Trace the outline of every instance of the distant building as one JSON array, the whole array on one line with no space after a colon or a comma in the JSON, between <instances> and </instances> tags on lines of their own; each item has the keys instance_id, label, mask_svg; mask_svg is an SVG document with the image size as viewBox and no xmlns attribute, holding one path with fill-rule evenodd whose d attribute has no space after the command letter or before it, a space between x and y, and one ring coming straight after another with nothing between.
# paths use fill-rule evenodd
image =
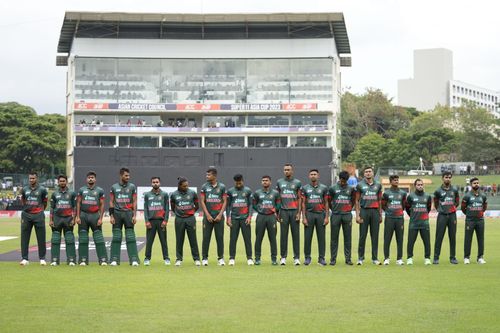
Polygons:
<instances>
[{"instance_id":1,"label":"distant building","mask_svg":"<svg viewBox=\"0 0 500 333\"><path fill-rule=\"evenodd\" d=\"M452 51L442 48L428 49L414 50L414 73L412 79L404 79L398 80L398 104L403 106L412 107L422 111L431 110L438 104L454 107L458 107L465 102L472 102L492 113L495 117L500 118L500 92L480 87L453 79L453 55Z\"/></svg>"}]
</instances>

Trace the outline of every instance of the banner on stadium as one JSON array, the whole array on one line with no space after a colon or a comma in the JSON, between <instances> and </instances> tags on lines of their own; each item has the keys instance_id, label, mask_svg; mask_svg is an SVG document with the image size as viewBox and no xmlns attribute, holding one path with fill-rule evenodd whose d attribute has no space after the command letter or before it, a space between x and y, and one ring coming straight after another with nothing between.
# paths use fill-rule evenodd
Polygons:
<instances>
[{"instance_id":1,"label":"banner on stadium","mask_svg":"<svg viewBox=\"0 0 500 333\"><path fill-rule=\"evenodd\" d=\"M184 104L135 103L95 103L75 102L73 107L75 111L88 110L106 110L129 111L218 111L277 111L281 110L288 111L305 111L318 110L318 103L270 103L268 104L262 103L216 104L205 104L200 103Z\"/></svg>"}]
</instances>

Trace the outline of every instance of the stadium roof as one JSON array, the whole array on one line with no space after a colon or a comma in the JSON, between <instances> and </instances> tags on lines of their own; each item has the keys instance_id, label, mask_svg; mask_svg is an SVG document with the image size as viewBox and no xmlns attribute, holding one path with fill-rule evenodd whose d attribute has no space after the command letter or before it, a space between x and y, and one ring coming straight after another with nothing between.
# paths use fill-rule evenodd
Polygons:
<instances>
[{"instance_id":1,"label":"stadium roof","mask_svg":"<svg viewBox=\"0 0 500 333\"><path fill-rule=\"evenodd\" d=\"M97 12L66 12L61 31L57 49L57 53L69 53L74 38L115 38L162 39L274 39L297 38L335 38L338 54L351 54L349 41L343 13L280 13L258 14L180 14Z\"/></svg>"}]
</instances>

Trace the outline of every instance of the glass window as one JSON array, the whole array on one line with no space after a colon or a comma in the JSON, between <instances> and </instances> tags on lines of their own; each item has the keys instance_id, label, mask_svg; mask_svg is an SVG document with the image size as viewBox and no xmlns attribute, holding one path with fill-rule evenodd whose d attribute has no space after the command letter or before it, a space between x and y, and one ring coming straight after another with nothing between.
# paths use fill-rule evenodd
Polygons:
<instances>
[{"instance_id":1,"label":"glass window","mask_svg":"<svg viewBox=\"0 0 500 333\"><path fill-rule=\"evenodd\" d=\"M116 140L115 136L76 136L76 145L77 147L81 146L96 147L114 147L116 142Z\"/></svg>"},{"instance_id":2,"label":"glass window","mask_svg":"<svg viewBox=\"0 0 500 333\"><path fill-rule=\"evenodd\" d=\"M244 137L206 137L205 140L205 147L208 148L233 148L244 147Z\"/></svg>"},{"instance_id":3,"label":"glass window","mask_svg":"<svg viewBox=\"0 0 500 333\"><path fill-rule=\"evenodd\" d=\"M249 116L248 118L248 122L249 126L289 126L289 116Z\"/></svg>"},{"instance_id":4,"label":"glass window","mask_svg":"<svg viewBox=\"0 0 500 333\"><path fill-rule=\"evenodd\" d=\"M163 137L162 140L162 147L175 148L197 147L201 147L201 137Z\"/></svg>"},{"instance_id":5,"label":"glass window","mask_svg":"<svg viewBox=\"0 0 500 333\"><path fill-rule=\"evenodd\" d=\"M159 101L158 93L160 86L160 60L156 59L119 59L117 66L118 87L117 98L120 102L145 103L155 103Z\"/></svg>"},{"instance_id":6,"label":"glass window","mask_svg":"<svg viewBox=\"0 0 500 333\"><path fill-rule=\"evenodd\" d=\"M245 127L245 116L239 116L221 115L219 116L204 116L203 121L204 127L214 128L223 127Z\"/></svg>"},{"instance_id":7,"label":"glass window","mask_svg":"<svg viewBox=\"0 0 500 333\"><path fill-rule=\"evenodd\" d=\"M139 136L120 136L119 139L119 147L132 147L143 148L158 147L159 145L158 137L154 137L146 136L143 137Z\"/></svg>"},{"instance_id":8,"label":"glass window","mask_svg":"<svg viewBox=\"0 0 500 333\"><path fill-rule=\"evenodd\" d=\"M315 137L310 136L307 136L303 137L299 137L293 138L292 136L291 140L292 146L299 147L326 147L327 145L327 140L328 138L323 136Z\"/></svg>"},{"instance_id":9,"label":"glass window","mask_svg":"<svg viewBox=\"0 0 500 333\"><path fill-rule=\"evenodd\" d=\"M326 115L292 115L292 125L299 126L327 126L328 124L328 116Z\"/></svg>"},{"instance_id":10,"label":"glass window","mask_svg":"<svg viewBox=\"0 0 500 333\"><path fill-rule=\"evenodd\" d=\"M287 147L287 137L248 137L248 147L261 148Z\"/></svg>"}]
</instances>

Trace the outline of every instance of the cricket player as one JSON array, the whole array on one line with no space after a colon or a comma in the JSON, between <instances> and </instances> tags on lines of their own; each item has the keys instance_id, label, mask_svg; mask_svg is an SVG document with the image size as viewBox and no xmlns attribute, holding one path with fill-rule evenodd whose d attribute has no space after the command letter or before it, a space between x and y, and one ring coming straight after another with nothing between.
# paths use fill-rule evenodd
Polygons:
<instances>
[{"instance_id":1,"label":"cricket player","mask_svg":"<svg viewBox=\"0 0 500 333\"><path fill-rule=\"evenodd\" d=\"M300 265L300 219L302 206L301 202L300 189L302 186L302 182L294 177L294 170L292 164L288 163L284 165L284 178L280 178L277 182L276 189L280 194L281 206L279 218L280 226L280 252L281 256L280 263L282 265L286 265L286 260L288 252L288 232L291 231L293 246L293 251L294 265Z\"/></svg>"},{"instance_id":2,"label":"cricket player","mask_svg":"<svg viewBox=\"0 0 500 333\"><path fill-rule=\"evenodd\" d=\"M304 265L310 265L311 261L311 246L314 229L316 229L316 233L318 244L318 264L322 266L326 266L325 255L325 230L326 226L329 222L329 218L328 214L329 210L329 191L327 186L319 182L319 172L316 168L309 171L309 177L310 183L303 186L301 190L304 231L304 254L305 258Z\"/></svg>"},{"instance_id":3,"label":"cricket player","mask_svg":"<svg viewBox=\"0 0 500 333\"><path fill-rule=\"evenodd\" d=\"M342 227L344 242L344 249L345 263L348 265L353 265L351 257L352 237L352 210L355 204L356 192L354 187L348 185L349 174L346 170L339 173L339 181L334 185L330 187L329 192L330 205L332 213L331 216L331 239L330 248L331 256L330 265L335 266L338 249L338 245L340 228Z\"/></svg>"},{"instance_id":4,"label":"cricket player","mask_svg":"<svg viewBox=\"0 0 500 333\"><path fill-rule=\"evenodd\" d=\"M109 206L110 222L112 225L112 231L113 235L111 247L111 266L115 266L120 264L120 254L122 238L122 228L125 228L126 245L129 258L129 263L133 266L139 266L139 262L136 238L134 227L136 223L137 201L137 193L136 186L130 182L130 172L128 168L121 168L119 172L120 176L120 181L112 186L110 192L110 208Z\"/></svg>"},{"instance_id":5,"label":"cricket player","mask_svg":"<svg viewBox=\"0 0 500 333\"><path fill-rule=\"evenodd\" d=\"M75 220L78 225L79 243L78 250L80 266L85 266L89 264L89 229L92 230L98 261L101 266L106 266L108 261L107 252L102 230L102 226L104 211L104 206L105 194L103 189L96 185L96 173L93 171L89 171L86 176L87 185L80 188L77 195L76 212L76 216Z\"/></svg>"},{"instance_id":6,"label":"cricket player","mask_svg":"<svg viewBox=\"0 0 500 333\"><path fill-rule=\"evenodd\" d=\"M261 265L261 248L264 235L267 230L271 251L271 257L272 265L277 265L277 252L276 229L276 223L281 205L279 193L275 190L270 188L271 184L271 177L267 175L264 175L261 180L262 188L254 192L253 197L253 209L257 212L256 225L255 257L255 265Z\"/></svg>"},{"instance_id":7,"label":"cricket player","mask_svg":"<svg viewBox=\"0 0 500 333\"><path fill-rule=\"evenodd\" d=\"M152 248L156 234L158 234L162 250L164 265L170 265L171 263L168 253L167 236L167 227L169 215L169 198L168 194L160 189L161 183L160 177L154 176L151 179L152 190L144 194L144 216L146 228L146 245L144 265L149 266L150 264Z\"/></svg>"},{"instance_id":8,"label":"cricket player","mask_svg":"<svg viewBox=\"0 0 500 333\"><path fill-rule=\"evenodd\" d=\"M74 217L76 213L76 193L68 189L67 184L67 178L64 174L57 177L58 181L58 189L52 193L50 203L50 219L49 224L52 229L51 246L51 266L57 266L60 262L60 255L61 235L64 235L66 250L67 262L69 266L76 266L76 258L75 239L73 231L74 225Z\"/></svg>"},{"instance_id":9,"label":"cricket player","mask_svg":"<svg viewBox=\"0 0 500 333\"><path fill-rule=\"evenodd\" d=\"M356 221L360 226L358 252L358 258L357 265L362 265L365 258L365 246L368 229L370 229L370 233L372 248L372 263L376 265L380 265L380 261L378 259L378 249L379 225L382 220L382 208L381 206L382 188L381 184L374 179L373 167L365 167L363 173L365 178L356 186Z\"/></svg>"},{"instance_id":10,"label":"cricket player","mask_svg":"<svg viewBox=\"0 0 500 333\"><path fill-rule=\"evenodd\" d=\"M191 249L191 253L196 266L201 266L196 233L196 221L195 214L199 207L198 197L195 191L189 189L189 184L187 179L179 176L178 181L178 189L170 195L170 199L171 209L175 215L176 248L176 266L181 266L183 259L183 250L185 235L187 233Z\"/></svg>"},{"instance_id":11,"label":"cricket player","mask_svg":"<svg viewBox=\"0 0 500 333\"><path fill-rule=\"evenodd\" d=\"M487 195L479 190L479 181L477 177L473 177L470 181L471 187L472 189L462 198L461 209L466 216L465 223L464 255L464 264L470 264L470 259L472 240L474 232L476 233L478 248L477 262L480 264L485 264L486 262L483 257L484 253L484 232L485 228L484 213L487 209Z\"/></svg>"},{"instance_id":12,"label":"cricket player","mask_svg":"<svg viewBox=\"0 0 500 333\"><path fill-rule=\"evenodd\" d=\"M397 257L396 264L401 266L403 263L403 248L404 226L404 211L406 204L406 192L399 188L399 175L390 175L389 179L391 187L385 190L382 196L382 207L385 212L384 231L384 265L390 265L390 246L392 239L394 233L397 244Z\"/></svg>"},{"instance_id":13,"label":"cricket player","mask_svg":"<svg viewBox=\"0 0 500 333\"><path fill-rule=\"evenodd\" d=\"M29 245L32 230L34 226L37 239L39 260L41 266L45 266L46 264L45 258L46 254L46 237L45 216L44 211L47 206L48 200L48 193L45 187L38 184L38 177L36 172L31 172L29 175L29 186L23 187L21 191L21 198L23 205L23 210L21 214L21 249L22 259L20 262L21 267L29 264Z\"/></svg>"},{"instance_id":14,"label":"cricket player","mask_svg":"<svg viewBox=\"0 0 500 333\"><path fill-rule=\"evenodd\" d=\"M204 213L203 224L202 257L202 266L208 266L208 254L212 233L215 229L215 236L217 244L218 266L225 266L224 255L224 213L227 203L227 196L225 184L217 181L217 170L211 166L206 173L206 178L207 182L202 186L200 195L201 201L201 207Z\"/></svg>"},{"instance_id":15,"label":"cricket player","mask_svg":"<svg viewBox=\"0 0 500 333\"><path fill-rule=\"evenodd\" d=\"M433 264L439 264L439 257L440 255L442 242L447 228L450 247L450 255L449 259L451 264L458 264L456 257L456 227L457 221L456 212L460 202L459 193L458 188L451 185L452 175L451 171L445 171L442 175L443 184L434 192L434 205L438 213L436 227L436 234L434 250L434 257Z\"/></svg>"},{"instance_id":16,"label":"cricket player","mask_svg":"<svg viewBox=\"0 0 500 333\"><path fill-rule=\"evenodd\" d=\"M429 221L429 214L432 204L431 196L425 193L422 179L416 179L414 182L415 192L408 194L405 207L406 211L410 217L408 238L407 251L407 265L413 265L413 249L419 232L424 244L424 254L425 256L424 265L431 265L430 257L431 253Z\"/></svg>"},{"instance_id":17,"label":"cricket player","mask_svg":"<svg viewBox=\"0 0 500 333\"><path fill-rule=\"evenodd\" d=\"M240 174L236 174L233 178L235 185L228 190L227 195L227 205L226 210L227 220L227 224L230 228L230 243L229 250L230 254L229 265L234 267L236 252L236 247L240 229L244 239L247 263L250 266L254 264L252 257L251 230L252 206L252 192L250 188L244 185L243 176Z\"/></svg>"}]
</instances>

